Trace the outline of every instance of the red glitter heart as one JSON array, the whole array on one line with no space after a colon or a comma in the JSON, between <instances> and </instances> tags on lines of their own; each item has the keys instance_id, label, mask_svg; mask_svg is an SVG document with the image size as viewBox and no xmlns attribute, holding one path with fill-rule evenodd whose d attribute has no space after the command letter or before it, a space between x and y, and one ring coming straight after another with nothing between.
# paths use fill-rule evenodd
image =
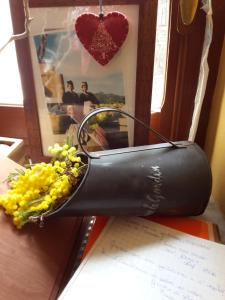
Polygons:
<instances>
[{"instance_id":1,"label":"red glitter heart","mask_svg":"<svg viewBox=\"0 0 225 300\"><path fill-rule=\"evenodd\" d=\"M85 13L79 16L76 21L75 25L75 29L78 37L86 49L94 58L98 62L102 65L106 65L112 58L117 52L120 48L125 40L128 33L129 26L126 17L122 14L118 12L112 12L104 16L100 16L90 13Z\"/></svg>"}]
</instances>

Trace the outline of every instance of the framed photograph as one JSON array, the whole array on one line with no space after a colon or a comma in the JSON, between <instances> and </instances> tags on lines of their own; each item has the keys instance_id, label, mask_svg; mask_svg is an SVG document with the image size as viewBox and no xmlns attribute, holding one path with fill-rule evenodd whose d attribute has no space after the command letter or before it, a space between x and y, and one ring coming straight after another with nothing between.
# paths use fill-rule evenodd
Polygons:
<instances>
[{"instance_id":1,"label":"framed photograph","mask_svg":"<svg viewBox=\"0 0 225 300\"><path fill-rule=\"evenodd\" d=\"M57 1L45 0L41 1L29 0L30 14L33 19L30 25L29 39L18 41L17 48L19 63L24 91L24 106L28 128L28 133L32 159L39 160L48 155L48 147L56 143L63 144L68 136L72 137L74 145L78 144L76 136L77 130L81 121L86 114L95 108L108 107L121 109L128 112L148 124L150 120L150 106L154 51L154 45L157 1L150 0L142 1L123 1L119 0L111 1L103 1L103 12L105 17L112 12L119 12L127 19L129 27L128 33L124 42L118 51L106 65L101 64L89 53L80 40L75 29L75 24L78 17L85 13L90 13L98 16L100 12L99 1ZM109 112L100 114L88 122L88 126L82 137L82 143L86 146L88 151L120 148L148 143L148 131L118 113ZM15 5L12 0L11 6L14 28L21 28L23 23L14 17L20 13L22 21L23 9L20 4ZM104 28L93 37L95 43L102 43L102 39L113 47L113 40Z\"/></svg>"}]
</instances>

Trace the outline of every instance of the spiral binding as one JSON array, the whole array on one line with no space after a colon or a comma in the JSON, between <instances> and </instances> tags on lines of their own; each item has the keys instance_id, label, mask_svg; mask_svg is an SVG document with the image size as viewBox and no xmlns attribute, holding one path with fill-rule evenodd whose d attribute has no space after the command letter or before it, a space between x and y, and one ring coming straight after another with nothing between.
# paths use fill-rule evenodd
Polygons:
<instances>
[{"instance_id":1,"label":"spiral binding","mask_svg":"<svg viewBox=\"0 0 225 300\"><path fill-rule=\"evenodd\" d=\"M86 247L87 243L89 239L90 234L92 230L96 220L96 218L95 216L91 216L84 219L83 223L81 226L81 227L78 239L78 244L77 248L78 248L76 256L76 259L71 270L70 277L71 278L80 264L83 256L84 251Z\"/></svg>"}]
</instances>

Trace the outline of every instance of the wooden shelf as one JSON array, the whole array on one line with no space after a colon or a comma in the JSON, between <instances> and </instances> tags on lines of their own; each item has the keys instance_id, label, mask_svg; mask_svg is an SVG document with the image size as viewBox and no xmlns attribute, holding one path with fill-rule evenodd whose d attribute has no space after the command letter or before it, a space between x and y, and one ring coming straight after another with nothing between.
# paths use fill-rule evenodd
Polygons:
<instances>
[{"instance_id":1,"label":"wooden shelf","mask_svg":"<svg viewBox=\"0 0 225 300\"><path fill-rule=\"evenodd\" d=\"M24 164L23 163L25 160L25 156L26 154L24 141L21 139L5 137L0 137L0 152L2 155L7 157L20 164Z\"/></svg>"}]
</instances>

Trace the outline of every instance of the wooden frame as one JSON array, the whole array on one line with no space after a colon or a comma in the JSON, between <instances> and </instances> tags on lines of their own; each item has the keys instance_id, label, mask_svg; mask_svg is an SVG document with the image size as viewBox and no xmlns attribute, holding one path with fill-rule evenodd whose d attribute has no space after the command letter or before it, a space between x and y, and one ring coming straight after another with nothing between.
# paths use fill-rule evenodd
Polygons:
<instances>
[{"instance_id":1,"label":"wooden frame","mask_svg":"<svg viewBox=\"0 0 225 300\"><path fill-rule=\"evenodd\" d=\"M135 113L136 117L148 124L150 123L150 109L154 56L155 32L156 28L157 6L157 0L133 0L129 1L125 0L105 0L103 5L130 4L139 4L138 48L136 78ZM16 41L18 61L21 74L21 78L24 95L24 106L29 142L31 153L31 158L35 161L39 161L45 159L42 149L40 127L38 115L32 66L28 39ZM75 0L60 1L58 0L30 0L29 4L31 8L44 7L50 7L98 5L98 1L94 0L85 0L87 1ZM10 1L14 32L17 33L24 31L24 14L22 1L14 1ZM139 145L148 143L148 132L138 125L135 125L134 132L134 144Z\"/></svg>"}]
</instances>

